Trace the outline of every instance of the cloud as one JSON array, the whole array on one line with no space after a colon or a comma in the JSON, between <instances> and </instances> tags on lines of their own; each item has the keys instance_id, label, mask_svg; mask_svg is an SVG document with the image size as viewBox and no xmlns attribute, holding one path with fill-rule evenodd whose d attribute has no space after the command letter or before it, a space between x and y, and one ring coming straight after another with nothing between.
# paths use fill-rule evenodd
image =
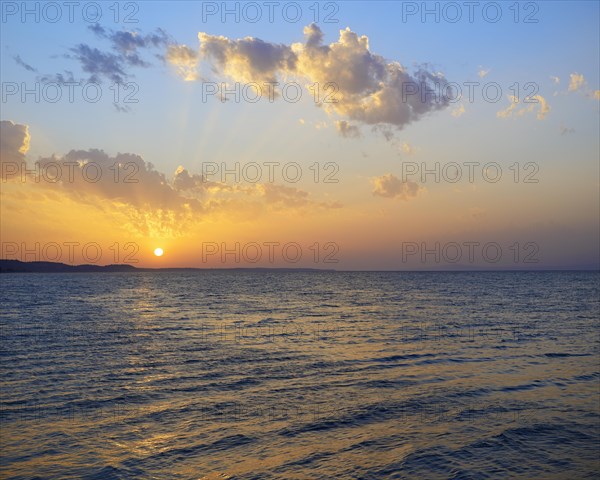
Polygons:
<instances>
[{"instance_id":1,"label":"cloud","mask_svg":"<svg viewBox=\"0 0 600 480\"><path fill-rule=\"evenodd\" d=\"M296 74L307 79L310 84L316 82L323 88L326 84L336 85L335 103L323 103L325 109L354 121L370 125L394 127L398 130L431 112L442 109L449 105L449 100L442 92L447 82L441 73L432 72L427 66L421 66L412 76L399 62L388 62L382 57L371 52L367 36L359 36L348 28L341 30L338 41L328 45L322 45L323 34L317 25L313 24L304 29L305 44L298 43L291 45L298 58Z\"/></svg>"},{"instance_id":2,"label":"cloud","mask_svg":"<svg viewBox=\"0 0 600 480\"><path fill-rule=\"evenodd\" d=\"M18 65L22 66L24 68L28 71L33 72L37 72L37 69L36 69L30 65L23 61L19 54L17 55L12 57Z\"/></svg>"},{"instance_id":3,"label":"cloud","mask_svg":"<svg viewBox=\"0 0 600 480\"><path fill-rule=\"evenodd\" d=\"M465 113L465 108L463 104L461 104L450 112L452 116L457 118L461 116Z\"/></svg>"},{"instance_id":4,"label":"cloud","mask_svg":"<svg viewBox=\"0 0 600 480\"><path fill-rule=\"evenodd\" d=\"M478 70L478 75L480 78L484 78L485 77L490 73L491 69L487 69L487 70L482 67L481 66L479 72Z\"/></svg>"},{"instance_id":5,"label":"cloud","mask_svg":"<svg viewBox=\"0 0 600 480\"><path fill-rule=\"evenodd\" d=\"M340 135L346 138L357 138L361 136L360 130L356 126L349 124L347 121L343 120L341 121L336 121L336 129Z\"/></svg>"},{"instance_id":6,"label":"cloud","mask_svg":"<svg viewBox=\"0 0 600 480\"><path fill-rule=\"evenodd\" d=\"M573 73L571 74L570 75L570 80L569 84L568 89L569 92L573 92L578 90L586 84L583 74Z\"/></svg>"},{"instance_id":7,"label":"cloud","mask_svg":"<svg viewBox=\"0 0 600 480\"><path fill-rule=\"evenodd\" d=\"M416 148L408 143L407 142L403 142L400 146L400 148L401 152L407 155L411 156L415 154L416 152Z\"/></svg>"},{"instance_id":8,"label":"cloud","mask_svg":"<svg viewBox=\"0 0 600 480\"><path fill-rule=\"evenodd\" d=\"M90 74L88 82L100 83L104 77L115 83L123 83L127 75L125 72L123 62L121 56L115 54L103 52L98 49L85 44L80 44L70 49L73 55L66 55L66 58L72 58L78 61L83 71Z\"/></svg>"},{"instance_id":9,"label":"cloud","mask_svg":"<svg viewBox=\"0 0 600 480\"><path fill-rule=\"evenodd\" d=\"M297 58L288 46L269 43L259 39L251 37L235 40L231 40L223 36L216 36L201 32L197 34L200 42L200 53L203 58L212 60L216 69L220 72L238 81L245 82L272 83L276 82L277 73L281 71L288 71L294 69Z\"/></svg>"},{"instance_id":10,"label":"cloud","mask_svg":"<svg viewBox=\"0 0 600 480\"><path fill-rule=\"evenodd\" d=\"M2 181L20 178L20 173L26 164L25 155L29 149L30 137L28 125L16 124L11 121L0 121L0 177Z\"/></svg>"},{"instance_id":11,"label":"cloud","mask_svg":"<svg viewBox=\"0 0 600 480\"><path fill-rule=\"evenodd\" d=\"M34 188L36 193L48 195L62 194L80 203L99 209L108 215L121 214L129 221L129 226L141 234L157 234L175 236L185 231L187 226L213 216L253 218L265 211L282 211L288 214L342 207L338 202L320 202L312 199L309 193L298 188L270 183L254 183L240 182L231 184L209 181L202 175L191 173L182 166L178 167L171 178L156 170L153 165L138 155L129 153L119 153L113 156L99 149L73 150L62 156L53 155L39 159L29 170L37 172L37 178L22 182ZM1 163L13 161L26 168L25 154L29 147L30 138L27 126L5 121L1 122ZM12 176L20 181L22 176L18 173Z\"/></svg>"},{"instance_id":12,"label":"cloud","mask_svg":"<svg viewBox=\"0 0 600 480\"><path fill-rule=\"evenodd\" d=\"M395 198L406 201L417 196L418 194L423 188L414 182L408 181L402 181L390 173L389 173L379 177L375 177L371 179L374 188L372 192L374 196L378 196L386 198Z\"/></svg>"},{"instance_id":13,"label":"cloud","mask_svg":"<svg viewBox=\"0 0 600 480\"><path fill-rule=\"evenodd\" d=\"M199 58L198 52L184 45L169 45L165 57L167 62L176 67L178 75L182 77L186 81L192 81L200 79L197 69Z\"/></svg>"},{"instance_id":14,"label":"cloud","mask_svg":"<svg viewBox=\"0 0 600 480\"><path fill-rule=\"evenodd\" d=\"M298 207L307 205L309 201L309 193L293 187L265 183L258 185L257 188L258 193L270 204L280 204L285 206Z\"/></svg>"},{"instance_id":15,"label":"cloud","mask_svg":"<svg viewBox=\"0 0 600 480\"><path fill-rule=\"evenodd\" d=\"M50 163L57 163L62 166L63 177L56 185L81 200L93 203L99 198L112 200L141 210L202 211L198 199L182 196L168 181L164 174L156 171L151 163L147 163L138 155L126 153L110 156L102 150L91 149L89 150L73 150L61 157L53 156L40 159L36 162L42 171L46 169L50 172ZM66 176L70 167L74 173L70 176Z\"/></svg>"},{"instance_id":16,"label":"cloud","mask_svg":"<svg viewBox=\"0 0 600 480\"><path fill-rule=\"evenodd\" d=\"M556 76L552 76L548 77L555 83L553 84L560 84L560 78Z\"/></svg>"},{"instance_id":17,"label":"cloud","mask_svg":"<svg viewBox=\"0 0 600 480\"><path fill-rule=\"evenodd\" d=\"M108 42L109 50L102 50L85 43L81 43L71 47L63 57L77 61L82 71L89 75L87 82L101 83L104 79L117 83L125 83L131 76L130 67L150 68L151 63L143 58L143 52L147 50L165 48L174 43L162 28L148 34L143 34L137 31L116 31L102 27L98 23L88 27L94 35L104 41ZM39 80L46 82L51 81L61 83L65 78L61 73L42 75ZM73 81L73 74L69 71L70 77L66 80Z\"/></svg>"},{"instance_id":18,"label":"cloud","mask_svg":"<svg viewBox=\"0 0 600 480\"><path fill-rule=\"evenodd\" d=\"M201 61L211 65L213 74L227 77L237 82L271 83L291 79L306 82L306 87L317 84L320 90L317 103L329 114L343 117L347 123L352 122L378 127L376 131L393 133L392 129L398 130L430 113L446 108L451 100L444 94L447 81L441 73L433 71L428 65L422 65L412 74L397 61L389 61L370 51L368 38L357 34L348 28L339 31L339 40L327 45L323 43L324 34L315 23L304 28L305 42L288 45L271 43L250 36L235 40L202 32L198 34L200 45L198 53ZM171 60L167 55L167 61L180 68L178 55ZM384 126L388 130L378 130ZM191 52L188 57L195 58Z\"/></svg>"},{"instance_id":19,"label":"cloud","mask_svg":"<svg viewBox=\"0 0 600 480\"><path fill-rule=\"evenodd\" d=\"M536 117L539 120L544 120L546 116L550 111L550 107L544 97L538 95L528 98L528 102L524 102L527 106L517 109L517 105L521 103L515 96L509 95L509 99L511 103L506 109L497 112L497 118L509 118L513 116L521 116L534 111L537 104L539 107Z\"/></svg>"},{"instance_id":20,"label":"cloud","mask_svg":"<svg viewBox=\"0 0 600 480\"><path fill-rule=\"evenodd\" d=\"M570 76L570 80L568 88L568 92L577 92L579 91L587 97L598 100L600 100L600 90L593 90L589 88L583 74L573 73Z\"/></svg>"},{"instance_id":21,"label":"cloud","mask_svg":"<svg viewBox=\"0 0 600 480\"><path fill-rule=\"evenodd\" d=\"M540 108L536 116L537 120L543 120L549 112L550 108L545 98L540 95L536 95L531 98L535 99L539 102Z\"/></svg>"}]
</instances>

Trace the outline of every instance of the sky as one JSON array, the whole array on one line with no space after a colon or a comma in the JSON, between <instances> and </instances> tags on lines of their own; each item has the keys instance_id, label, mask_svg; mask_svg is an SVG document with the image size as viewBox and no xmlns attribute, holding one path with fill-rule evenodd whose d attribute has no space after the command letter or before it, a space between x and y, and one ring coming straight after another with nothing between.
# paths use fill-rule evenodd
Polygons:
<instances>
[{"instance_id":1,"label":"sky","mask_svg":"<svg viewBox=\"0 0 600 480\"><path fill-rule=\"evenodd\" d=\"M1 2L1 258L102 264L128 263L138 267L275 267L353 270L519 269L600 268L600 124L600 2L480 2L78 2Z\"/></svg>"}]
</instances>

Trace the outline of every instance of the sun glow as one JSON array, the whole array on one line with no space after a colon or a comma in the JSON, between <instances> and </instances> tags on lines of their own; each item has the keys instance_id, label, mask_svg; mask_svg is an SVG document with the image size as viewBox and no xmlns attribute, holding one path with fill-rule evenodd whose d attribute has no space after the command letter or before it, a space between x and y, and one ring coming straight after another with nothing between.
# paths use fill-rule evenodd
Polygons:
<instances>
[{"instance_id":1,"label":"sun glow","mask_svg":"<svg viewBox=\"0 0 600 480\"><path fill-rule=\"evenodd\" d=\"M154 250L154 255L158 257L160 257L162 256L164 252L162 248L159 247Z\"/></svg>"}]
</instances>

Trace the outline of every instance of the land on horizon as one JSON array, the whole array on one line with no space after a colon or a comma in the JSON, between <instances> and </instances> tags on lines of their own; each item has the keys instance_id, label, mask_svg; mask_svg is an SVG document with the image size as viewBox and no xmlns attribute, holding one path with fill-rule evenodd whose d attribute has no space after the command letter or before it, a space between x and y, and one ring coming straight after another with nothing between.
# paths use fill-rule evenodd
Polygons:
<instances>
[{"instance_id":1,"label":"land on horizon","mask_svg":"<svg viewBox=\"0 0 600 480\"><path fill-rule=\"evenodd\" d=\"M218 268L210 267L160 267L156 268L138 267L128 264L112 264L104 265L86 264L72 265L59 262L39 261L24 262L19 260L5 259L0 259L0 273L89 273L130 272L134 273L143 272L196 271L232 271L291 272L341 272L345 271L410 272L467 272L471 271L475 272L492 271L504 272L511 271L533 272L562 271L582 271L599 272L597 268L585 266L528 268L517 269L513 268L493 269L470 266L461 266L445 267L439 266L435 269L425 268L418 270L413 269L399 270L344 270L300 267L296 268L290 267L222 267Z\"/></svg>"}]
</instances>

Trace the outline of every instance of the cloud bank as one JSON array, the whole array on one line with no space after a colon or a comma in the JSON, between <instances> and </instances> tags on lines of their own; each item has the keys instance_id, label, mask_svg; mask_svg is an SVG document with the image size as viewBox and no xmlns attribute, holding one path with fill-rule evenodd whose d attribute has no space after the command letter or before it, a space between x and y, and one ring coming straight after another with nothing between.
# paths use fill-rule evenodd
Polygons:
<instances>
[{"instance_id":1,"label":"cloud bank","mask_svg":"<svg viewBox=\"0 0 600 480\"><path fill-rule=\"evenodd\" d=\"M158 232L164 235L178 236L191 224L205 219L210 216L246 216L250 220L265 211L299 214L342 207L338 202L319 202L312 199L309 193L298 188L272 183L232 183L208 181L203 175L192 174L182 166L178 167L171 178L156 170L153 165L138 155L127 153L119 153L112 157L101 149L73 150L62 156L54 155L38 159L34 165L28 164L25 155L28 151L30 138L28 126L2 120L0 157L3 175L2 181L10 181L29 185L39 194L61 193L77 201L108 213L113 212L123 213L136 231L145 235Z\"/></svg>"}]
</instances>

